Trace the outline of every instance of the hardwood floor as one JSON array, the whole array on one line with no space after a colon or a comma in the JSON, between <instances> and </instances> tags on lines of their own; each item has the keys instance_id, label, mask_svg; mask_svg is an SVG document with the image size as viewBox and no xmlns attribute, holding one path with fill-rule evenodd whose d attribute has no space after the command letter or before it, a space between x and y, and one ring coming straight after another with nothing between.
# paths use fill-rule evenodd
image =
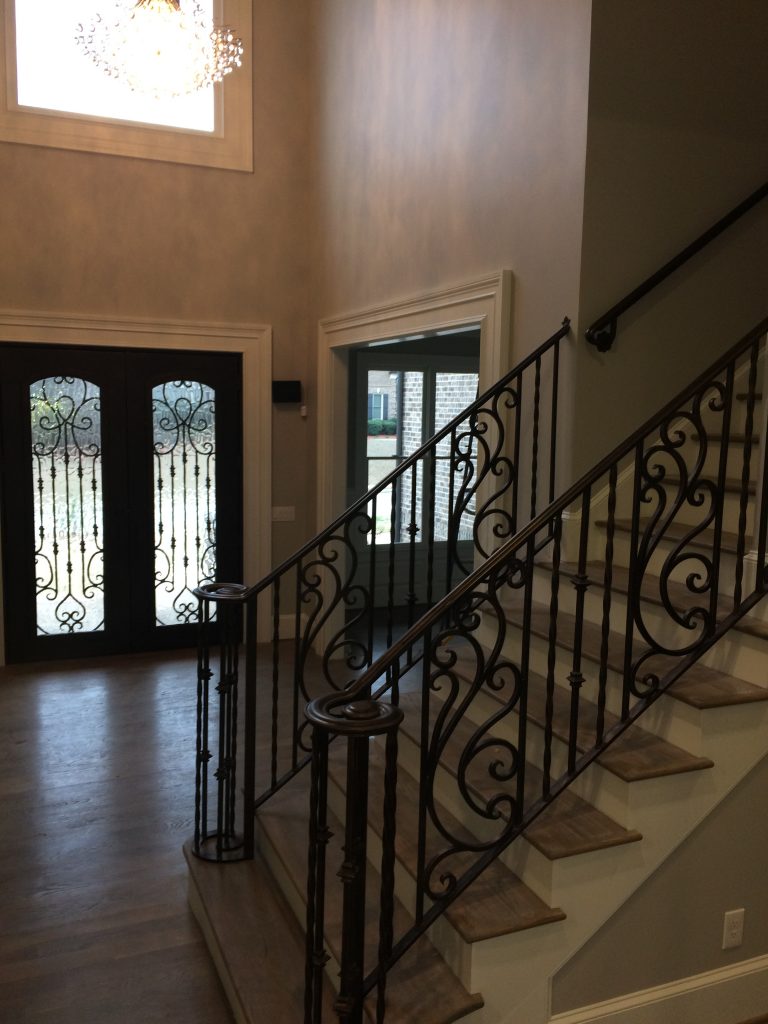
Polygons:
<instances>
[{"instance_id":1,"label":"hardwood floor","mask_svg":"<svg viewBox=\"0 0 768 1024\"><path fill-rule=\"evenodd\" d=\"M198 928L187 905L183 842L190 835L193 804L195 668L191 652L0 669L0 1021L36 1024L140 1024L182 1021L186 1024L230 1024L232 1016Z\"/></svg>"}]
</instances>

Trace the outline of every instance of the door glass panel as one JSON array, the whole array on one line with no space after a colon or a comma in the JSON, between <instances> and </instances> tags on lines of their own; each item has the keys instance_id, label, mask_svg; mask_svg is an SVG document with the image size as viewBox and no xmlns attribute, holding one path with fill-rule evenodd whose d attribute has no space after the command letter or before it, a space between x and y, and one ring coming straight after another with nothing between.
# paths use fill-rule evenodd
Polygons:
<instances>
[{"instance_id":1,"label":"door glass panel","mask_svg":"<svg viewBox=\"0 0 768 1024\"><path fill-rule=\"evenodd\" d=\"M477 462L477 448L476 439L467 428L458 432L459 459L453 458L457 470L453 483L453 495L451 491L451 474L452 458L450 433L438 444L435 472L435 540L447 540L451 507L462 505L462 512L458 528L457 540L472 540L475 509L475 493ZM434 429L436 434L477 398L479 377L477 373L436 372L435 377L434 410ZM469 427L468 419L465 425Z\"/></svg>"},{"instance_id":2,"label":"door glass panel","mask_svg":"<svg viewBox=\"0 0 768 1024\"><path fill-rule=\"evenodd\" d=\"M155 617L158 626L178 625L198 621L198 603L193 591L200 583L213 581L216 570L216 531L215 476L216 453L214 389L196 381L176 380L160 384L152 390L153 427L153 448L155 468L154 506L155 512Z\"/></svg>"},{"instance_id":3,"label":"door glass panel","mask_svg":"<svg viewBox=\"0 0 768 1024\"><path fill-rule=\"evenodd\" d=\"M53 377L39 380L30 386L30 397L35 547L36 630L37 636L104 631L104 610L102 533L103 517L100 389L86 380L72 377Z\"/></svg>"},{"instance_id":4,"label":"door glass panel","mask_svg":"<svg viewBox=\"0 0 768 1024\"><path fill-rule=\"evenodd\" d=\"M367 489L372 489L398 466L401 460L401 439L398 433L398 399L402 392L402 371L370 370L367 376L367 437L366 441ZM374 508L373 502L369 503L368 514L375 517L374 530L377 542L388 542L391 536L392 524L392 489L391 484L378 495ZM366 538L369 544L373 538L369 532ZM396 517L395 530L400 528Z\"/></svg>"}]
</instances>

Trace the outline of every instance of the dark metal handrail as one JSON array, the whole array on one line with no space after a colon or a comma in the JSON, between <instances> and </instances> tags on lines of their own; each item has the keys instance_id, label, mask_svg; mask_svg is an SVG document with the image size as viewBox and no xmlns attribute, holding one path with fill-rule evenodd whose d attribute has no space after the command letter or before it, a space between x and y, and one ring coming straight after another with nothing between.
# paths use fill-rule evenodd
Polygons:
<instances>
[{"instance_id":1,"label":"dark metal handrail","mask_svg":"<svg viewBox=\"0 0 768 1024\"><path fill-rule=\"evenodd\" d=\"M766 536L768 529L768 448L757 454L754 440L759 360L764 359L768 317L682 392L441 599L345 691L315 699L305 710L313 729L307 964L308 992L317 993L325 957L324 944L325 871L328 741L333 736L347 739L347 779L354 779L345 810L344 921L341 936L341 986L336 1008L344 1024L361 1022L363 999L376 989L379 1023L385 1019L387 972L447 908L559 795L767 593ZM393 935L394 865L397 818L398 737L402 735L402 705L410 685L412 698L406 706L420 751L416 890L413 923L398 936ZM382 805L371 812L381 822L381 891L373 908L365 903L368 736L386 736ZM544 735L537 748L526 740L534 719L527 700L532 677L533 593L536 570L539 601L549 575L549 622L546 631L539 623L546 700L535 723ZM590 586L601 587L600 650L591 680L584 675L585 595ZM615 612L614 540L620 528L619 504L630 518L625 608ZM442 816L435 788L438 771L449 772L452 757L456 779L454 798L465 802L459 831ZM375 965L363 964L360 938L365 918L378 918L380 940ZM756 523L756 578L751 588L744 581L750 514ZM418 643L423 649L418 681L403 678L409 650ZM561 575L571 580L576 592L574 614L562 615ZM459 723L471 724L471 735L460 754L448 752ZM536 565L537 538L544 533L551 541L549 566ZM593 498L607 492L606 521L594 521ZM529 782L526 765L544 743L534 782ZM315 999L309 999L305 1024L319 1024ZM564 747L563 768L558 769L552 752L557 738ZM734 509L726 511L726 492L739 480ZM611 651L610 636L622 634L624 652ZM645 614L648 600L658 609L660 623ZM705 460L713 444L719 444L715 466ZM596 547L604 559L598 571L591 565ZM468 837L472 814L483 827ZM581 690L590 682L594 695L588 704ZM576 517L581 521L571 537L564 537ZM737 406L743 410L744 424L735 424ZM619 474L626 472L627 488L619 488ZM753 498L749 481L761 480ZM428 849L428 830L438 844Z\"/></svg>"},{"instance_id":2,"label":"dark metal handrail","mask_svg":"<svg viewBox=\"0 0 768 1024\"><path fill-rule=\"evenodd\" d=\"M609 351L616 336L618 318L630 308L703 249L727 229L735 223L768 195L768 181L762 185L638 286L591 324L585 331L586 340L601 352Z\"/></svg>"}]
</instances>

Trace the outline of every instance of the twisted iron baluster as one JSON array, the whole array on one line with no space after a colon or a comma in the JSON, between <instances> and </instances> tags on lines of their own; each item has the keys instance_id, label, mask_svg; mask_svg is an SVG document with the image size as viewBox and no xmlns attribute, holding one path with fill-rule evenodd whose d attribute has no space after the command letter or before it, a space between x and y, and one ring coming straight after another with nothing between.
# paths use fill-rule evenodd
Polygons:
<instances>
[{"instance_id":1,"label":"twisted iron baluster","mask_svg":"<svg viewBox=\"0 0 768 1024\"><path fill-rule=\"evenodd\" d=\"M557 515L553 530L553 546L551 578L550 617L548 643L548 657L546 687L544 753L543 764L544 771L543 788L543 796L548 797L550 792L553 728L557 627L562 525L562 514Z\"/></svg>"},{"instance_id":2,"label":"twisted iron baluster","mask_svg":"<svg viewBox=\"0 0 768 1024\"><path fill-rule=\"evenodd\" d=\"M518 507L520 500L520 456L521 422L523 399L523 376L521 371L516 378L516 390L518 398L515 408L515 428L513 449L514 481L512 497L512 536L518 531Z\"/></svg>"},{"instance_id":3,"label":"twisted iron baluster","mask_svg":"<svg viewBox=\"0 0 768 1024\"><path fill-rule=\"evenodd\" d=\"M537 357L535 364L533 407L533 429L531 455L532 459L530 519L531 521L536 517L538 472L539 425L540 415L541 358Z\"/></svg>"},{"instance_id":4,"label":"twisted iron baluster","mask_svg":"<svg viewBox=\"0 0 768 1024\"><path fill-rule=\"evenodd\" d=\"M307 898L305 930L306 944L305 973L305 1024L322 1024L322 996L325 964L330 960L324 946L326 854L328 843L331 837L327 822L327 773L328 735L324 730L315 728L313 732L309 806L309 836Z\"/></svg>"},{"instance_id":5,"label":"twisted iron baluster","mask_svg":"<svg viewBox=\"0 0 768 1024\"><path fill-rule=\"evenodd\" d=\"M392 484L391 495L390 524L390 535L388 568L386 635L387 647L391 646L393 639L393 630L394 622L393 618L394 606L395 572L395 541L399 540L398 517L397 512L401 498L400 487L400 477Z\"/></svg>"},{"instance_id":6,"label":"twisted iron baluster","mask_svg":"<svg viewBox=\"0 0 768 1024\"><path fill-rule=\"evenodd\" d=\"M437 452L434 448L431 453L429 474L430 484L428 497L429 501L427 516L427 567L426 590L426 602L429 607L432 603L434 564L435 529L437 469ZM447 548L449 552L451 548L451 538L447 536ZM451 518L449 505L448 523L450 528ZM458 538L459 523L456 527L456 537Z\"/></svg>"},{"instance_id":7,"label":"twisted iron baluster","mask_svg":"<svg viewBox=\"0 0 768 1024\"><path fill-rule=\"evenodd\" d=\"M525 805L526 752L527 746L527 703L529 676L532 606L534 578L535 539L533 535L528 542L526 550L524 585L523 632L520 666L520 692L518 702L517 784L516 805L514 812L515 820L519 822L523 816ZM501 628L504 622L499 622Z\"/></svg>"},{"instance_id":8,"label":"twisted iron baluster","mask_svg":"<svg viewBox=\"0 0 768 1024\"><path fill-rule=\"evenodd\" d=\"M296 566L295 583L296 590L295 597L295 613L293 649L293 703L291 749L291 758L292 768L296 768L299 758L300 737L304 728L300 723L300 701L303 694L302 663L303 659L299 658L298 654L301 642L301 623L302 589L301 582L304 568L303 560L299 559Z\"/></svg>"},{"instance_id":9,"label":"twisted iron baluster","mask_svg":"<svg viewBox=\"0 0 768 1024\"><path fill-rule=\"evenodd\" d=\"M576 591L576 603L572 669L568 677L571 690L568 760L568 771L574 772L578 749L578 732L580 691L585 679L581 671L585 597L590 581L586 573L587 548L589 532L590 502L591 489L587 486L582 495L579 551L577 574L572 581Z\"/></svg>"},{"instance_id":10,"label":"twisted iron baluster","mask_svg":"<svg viewBox=\"0 0 768 1024\"><path fill-rule=\"evenodd\" d=\"M370 518L371 522L370 541L368 548L369 562L369 578L368 583L370 598L370 603L368 619L368 639L367 643L368 655L366 667L372 665L374 646L374 614L376 602L376 575L377 541L376 525L377 521L377 502L378 496L374 495L371 504ZM390 545L393 540L390 536Z\"/></svg>"},{"instance_id":11,"label":"twisted iron baluster","mask_svg":"<svg viewBox=\"0 0 768 1024\"><path fill-rule=\"evenodd\" d=\"M417 465L413 465L411 471L410 521L407 530L409 535L408 564L408 593L406 599L408 611L407 623L409 627L413 624L415 617L415 607L417 599L416 592L416 539L419 532L419 527L417 521Z\"/></svg>"},{"instance_id":12,"label":"twisted iron baluster","mask_svg":"<svg viewBox=\"0 0 768 1024\"><path fill-rule=\"evenodd\" d=\"M207 797L208 777L207 765L211 756L208 747L208 716L209 682L211 677L209 636L210 612L209 602L201 597L199 601L199 614L197 692L196 745L195 812L193 846L195 854L200 854L202 841L207 837Z\"/></svg>"},{"instance_id":13,"label":"twisted iron baluster","mask_svg":"<svg viewBox=\"0 0 768 1024\"><path fill-rule=\"evenodd\" d=\"M768 531L768 436L766 436L766 415L764 411L763 416L761 439L764 449L763 454L761 488L757 530L758 531L757 566L756 590L764 590L768 581L765 562L766 558L766 535ZM763 399L768 406L768 394ZM761 340L766 344L766 336L764 335Z\"/></svg>"},{"instance_id":14,"label":"twisted iron baluster","mask_svg":"<svg viewBox=\"0 0 768 1024\"><path fill-rule=\"evenodd\" d=\"M344 860L338 874L344 888L342 919L342 944L339 993L334 1004L341 1024L362 1024L362 986L364 974L364 948L368 781L369 743L368 735L350 735L348 739Z\"/></svg>"},{"instance_id":15,"label":"twisted iron baluster","mask_svg":"<svg viewBox=\"0 0 768 1024\"><path fill-rule=\"evenodd\" d=\"M272 682L271 705L271 739L270 776L272 789L274 788L277 780L277 771L279 700L279 644L280 634L279 630L280 610L280 582L279 578L274 581L273 590L272 615Z\"/></svg>"},{"instance_id":16,"label":"twisted iron baluster","mask_svg":"<svg viewBox=\"0 0 768 1024\"><path fill-rule=\"evenodd\" d=\"M419 794L417 850L417 881L415 918L417 923L423 918L425 892L427 881L425 876L426 854L427 810L432 783L434 767L430 763L430 696L431 674L430 657L432 649L432 629L425 633L423 640L424 657L422 663L421 686Z\"/></svg>"},{"instance_id":17,"label":"twisted iron baluster","mask_svg":"<svg viewBox=\"0 0 768 1024\"><path fill-rule=\"evenodd\" d=\"M752 441L752 436L754 425L754 412L759 340L755 340L750 352L750 365L747 398L747 408L739 512L737 536L736 573L734 592L734 606L738 607L741 603L742 593L746 524Z\"/></svg>"},{"instance_id":18,"label":"twisted iron baluster","mask_svg":"<svg viewBox=\"0 0 768 1024\"><path fill-rule=\"evenodd\" d=\"M621 718L624 722L629 715L630 693L632 677L632 656L636 600L639 599L641 580L637 579L637 550L639 533L641 480L643 449L642 439L635 448L635 466L632 503L632 520L630 542L630 561L628 577L627 601Z\"/></svg>"},{"instance_id":19,"label":"twisted iron baluster","mask_svg":"<svg viewBox=\"0 0 768 1024\"><path fill-rule=\"evenodd\" d=\"M606 529L605 558L600 653L596 726L596 744L602 743L604 733L608 667L608 660L612 590L617 479L617 466L615 462L609 469L609 490Z\"/></svg>"},{"instance_id":20,"label":"twisted iron baluster","mask_svg":"<svg viewBox=\"0 0 768 1024\"><path fill-rule=\"evenodd\" d=\"M392 954L394 933L394 879L397 796L397 732L389 732L386 738L382 844L379 943L378 957L380 969L377 991L377 1001L376 1014L377 1024L383 1024L386 1007L386 990L387 972L380 967L388 962Z\"/></svg>"},{"instance_id":21,"label":"twisted iron baluster","mask_svg":"<svg viewBox=\"0 0 768 1024\"><path fill-rule=\"evenodd\" d=\"M244 756L243 823L244 856L248 859L253 859L255 850L255 803L257 695L257 641L258 633L257 604L255 599L251 599L246 608L246 635L245 706Z\"/></svg>"},{"instance_id":22,"label":"twisted iron baluster","mask_svg":"<svg viewBox=\"0 0 768 1024\"><path fill-rule=\"evenodd\" d=\"M713 554L710 599L710 630L714 631L717 626L720 568L722 553L722 542L728 450L730 439L734 366L732 362L727 368L721 432L721 444L718 462L717 485L717 501L713 529ZM736 588L740 588L740 582L736 581ZM736 571L738 577L738 565Z\"/></svg>"},{"instance_id":23,"label":"twisted iron baluster","mask_svg":"<svg viewBox=\"0 0 768 1024\"><path fill-rule=\"evenodd\" d=\"M550 417L550 455L549 504L553 503L555 499L556 459L558 390L559 384L559 351L560 343L559 338L553 348L552 385L552 397ZM562 326L566 325L565 319Z\"/></svg>"}]
</instances>

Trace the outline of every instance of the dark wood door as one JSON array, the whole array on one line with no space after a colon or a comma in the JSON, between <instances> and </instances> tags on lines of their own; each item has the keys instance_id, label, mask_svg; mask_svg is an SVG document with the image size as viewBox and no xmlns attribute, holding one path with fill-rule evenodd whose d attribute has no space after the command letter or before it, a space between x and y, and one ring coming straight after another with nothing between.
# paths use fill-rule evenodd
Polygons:
<instances>
[{"instance_id":1,"label":"dark wood door","mask_svg":"<svg viewBox=\"0 0 768 1024\"><path fill-rule=\"evenodd\" d=\"M240 579L242 557L241 358L238 354L103 349L26 345L0 345L0 417L4 604L7 661L22 661L193 645L198 605L192 591L199 582L213 578Z\"/></svg>"}]
</instances>

